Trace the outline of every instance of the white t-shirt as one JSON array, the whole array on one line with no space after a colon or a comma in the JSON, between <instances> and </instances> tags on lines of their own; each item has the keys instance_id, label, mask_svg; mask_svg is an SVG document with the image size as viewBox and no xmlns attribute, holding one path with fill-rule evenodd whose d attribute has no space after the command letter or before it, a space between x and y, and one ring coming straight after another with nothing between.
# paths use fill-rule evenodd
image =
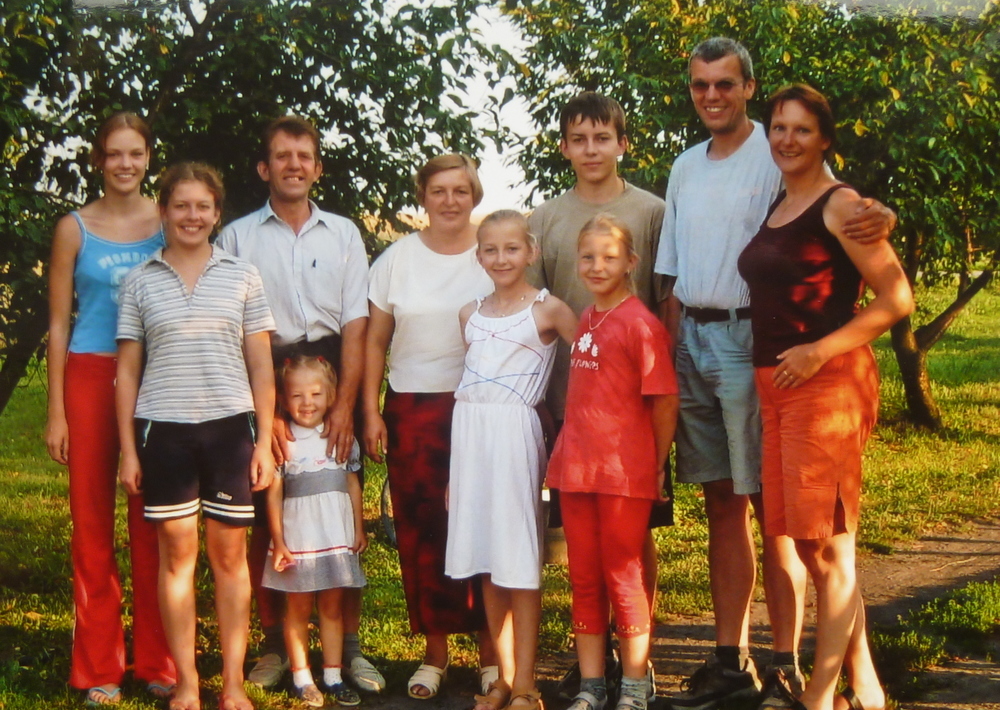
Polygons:
<instances>
[{"instance_id":1,"label":"white t-shirt","mask_svg":"<svg viewBox=\"0 0 1000 710\"><path fill-rule=\"evenodd\" d=\"M708 158L709 141L698 144L680 155L671 170L666 193L666 208L655 268L655 272L677 277L673 293L684 305L706 308L737 308L749 305L749 291L737 268L737 260L745 246L757 232L780 188L782 175L773 161L763 126L753 121L753 132L736 152L720 161Z\"/></svg>"},{"instance_id":2,"label":"white t-shirt","mask_svg":"<svg viewBox=\"0 0 1000 710\"><path fill-rule=\"evenodd\" d=\"M475 247L457 255L438 254L425 245L417 232L400 239L386 249L370 268L368 298L373 305L394 317L395 325L389 356L389 384L395 392L422 393L455 391L462 378L465 352L458 317L460 309L466 304L493 291L493 283L477 261Z\"/></svg>"}]
</instances>

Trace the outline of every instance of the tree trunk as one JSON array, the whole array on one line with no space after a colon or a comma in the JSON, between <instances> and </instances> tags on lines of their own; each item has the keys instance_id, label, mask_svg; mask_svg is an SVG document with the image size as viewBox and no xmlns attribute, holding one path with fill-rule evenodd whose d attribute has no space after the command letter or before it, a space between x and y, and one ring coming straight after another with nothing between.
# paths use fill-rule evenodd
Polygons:
<instances>
[{"instance_id":1,"label":"tree trunk","mask_svg":"<svg viewBox=\"0 0 1000 710\"><path fill-rule=\"evenodd\" d=\"M942 424L940 411L933 397L926 365L927 354L973 297L989 283L993 274L993 269L986 269L970 282L969 286L959 294L955 301L930 322L913 331L911 317L905 317L891 328L891 340L903 383L909 416L914 423L932 430L938 430ZM994 257L994 262L999 255L999 251Z\"/></svg>"},{"instance_id":2,"label":"tree trunk","mask_svg":"<svg viewBox=\"0 0 1000 710\"><path fill-rule=\"evenodd\" d=\"M16 340L12 339L5 351L5 357L0 372L0 414L2 414L13 392L24 376L33 357L42 353L41 345L48 328L47 313L43 310L18 323L19 328L14 333Z\"/></svg>"},{"instance_id":3,"label":"tree trunk","mask_svg":"<svg viewBox=\"0 0 1000 710\"><path fill-rule=\"evenodd\" d=\"M941 427L940 412L933 397L930 387L930 382L926 367L927 350L919 348L909 315L891 327L891 340L903 383L909 417L916 424L935 431Z\"/></svg>"}]
</instances>

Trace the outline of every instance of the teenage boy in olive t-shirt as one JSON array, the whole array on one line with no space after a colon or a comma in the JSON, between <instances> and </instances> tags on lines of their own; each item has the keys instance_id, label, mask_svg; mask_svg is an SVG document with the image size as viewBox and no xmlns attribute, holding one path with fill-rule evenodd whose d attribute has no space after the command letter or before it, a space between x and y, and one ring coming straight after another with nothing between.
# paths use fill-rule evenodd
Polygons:
<instances>
[{"instance_id":1,"label":"teenage boy in olive t-shirt","mask_svg":"<svg viewBox=\"0 0 1000 710\"><path fill-rule=\"evenodd\" d=\"M575 171L576 183L569 190L537 207L529 218L529 228L538 241L540 256L533 265L530 280L539 288L546 288L556 297L568 303L577 315L594 302L577 275L577 240L582 227L597 214L610 214L629 227L639 262L635 275L636 294L655 315L667 295L662 286L662 278L653 272L665 206L661 198L630 184L618 174L618 161L628 148L624 110L616 100L588 90L567 102L560 115L560 150ZM558 430L563 420L569 369L569 347L560 341L546 400ZM644 583L652 612L655 600L657 572L657 552L651 532L644 553ZM654 507L650 528L672 524L672 509L665 505ZM560 685L560 694L571 698L578 692L579 674L576 666ZM554 496L550 510L550 527L559 525L558 504ZM606 668L606 676L616 669Z\"/></svg>"}]
</instances>

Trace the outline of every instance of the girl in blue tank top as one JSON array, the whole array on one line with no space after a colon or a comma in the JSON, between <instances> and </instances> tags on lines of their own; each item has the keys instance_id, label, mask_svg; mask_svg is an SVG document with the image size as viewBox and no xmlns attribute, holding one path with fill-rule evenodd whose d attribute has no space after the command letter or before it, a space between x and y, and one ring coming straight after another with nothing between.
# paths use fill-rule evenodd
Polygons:
<instances>
[{"instance_id":1,"label":"girl in blue tank top","mask_svg":"<svg viewBox=\"0 0 1000 710\"><path fill-rule=\"evenodd\" d=\"M146 123L132 113L119 113L110 117L96 134L91 155L92 166L103 175L103 197L60 219L55 229L49 271L50 328L47 355L49 394L46 442L51 458L69 468L70 511L73 523L71 550L76 615L69 684L85 692L87 705L117 703L125 670L126 651L121 613L122 596L114 548L114 520L119 448L114 402L114 391L118 286L127 272L164 245L157 205L140 191L151 156L152 135ZM144 521L142 495L130 497L128 516L133 585L133 619L134 675L156 697L167 698L176 681L175 668L166 643L157 600L156 583L158 557L155 527ZM75 299L77 310L75 324L71 327Z\"/></svg>"}]
</instances>

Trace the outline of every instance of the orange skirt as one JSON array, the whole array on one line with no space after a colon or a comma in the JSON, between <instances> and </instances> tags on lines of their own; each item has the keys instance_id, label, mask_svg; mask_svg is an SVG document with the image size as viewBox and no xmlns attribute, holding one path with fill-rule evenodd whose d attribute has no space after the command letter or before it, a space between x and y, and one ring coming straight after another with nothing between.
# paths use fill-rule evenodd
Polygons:
<instances>
[{"instance_id":1,"label":"orange skirt","mask_svg":"<svg viewBox=\"0 0 1000 710\"><path fill-rule=\"evenodd\" d=\"M774 367L756 368L756 383L759 395L763 430L762 492L764 507L764 531L768 536L786 535L796 539L817 539L856 531L860 498L862 453L877 416L879 385L878 369L870 347L864 346L829 360L812 378L796 389L777 389L772 382Z\"/></svg>"}]
</instances>

